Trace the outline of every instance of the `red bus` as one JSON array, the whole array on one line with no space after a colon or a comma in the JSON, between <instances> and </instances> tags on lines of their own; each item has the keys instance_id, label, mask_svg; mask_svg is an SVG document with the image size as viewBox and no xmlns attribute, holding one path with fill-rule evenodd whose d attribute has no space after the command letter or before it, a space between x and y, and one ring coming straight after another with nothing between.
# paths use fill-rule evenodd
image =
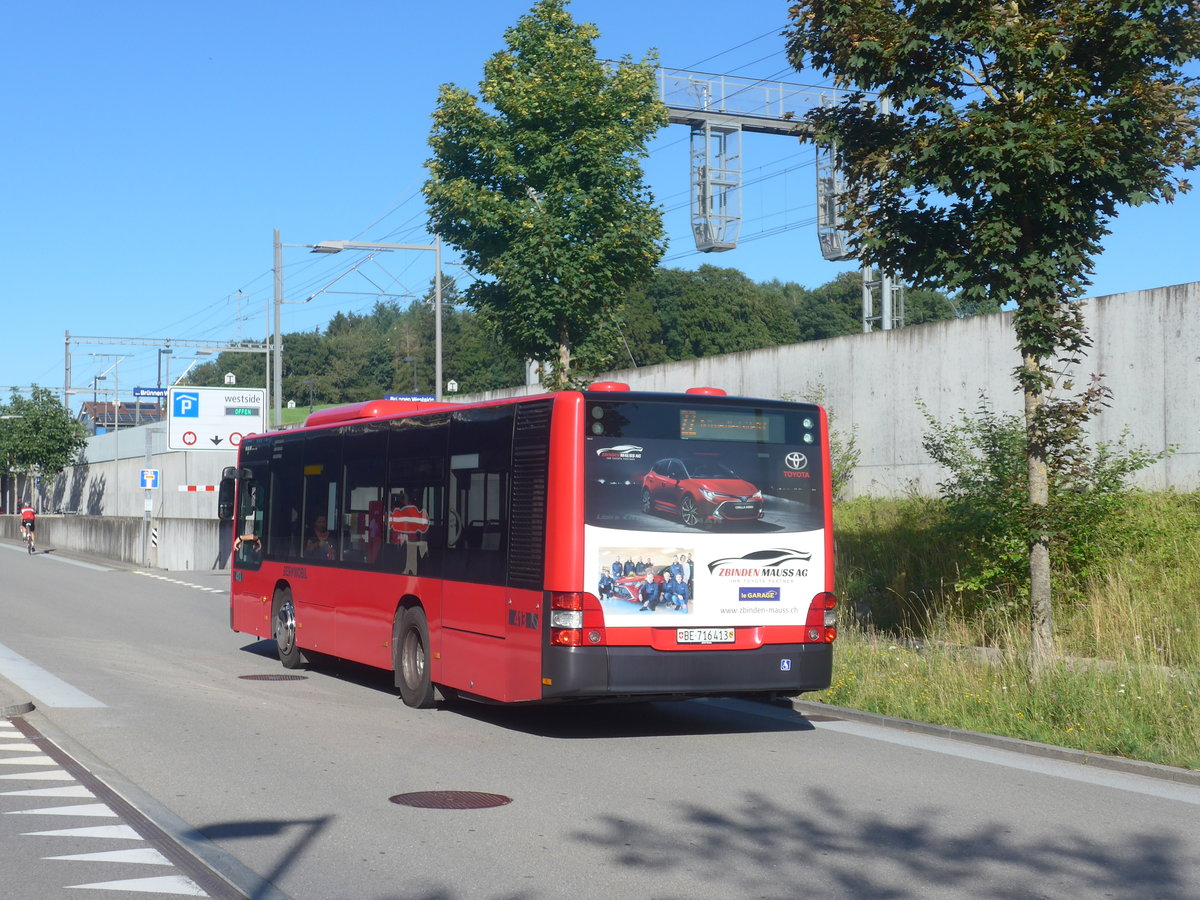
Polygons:
<instances>
[{"instance_id":1,"label":"red bus","mask_svg":"<svg viewBox=\"0 0 1200 900\"><path fill-rule=\"evenodd\" d=\"M827 420L815 405L730 397L717 388L695 388L684 394L642 393L609 381L576 391L469 404L379 400L315 412L301 429L246 437L221 486L220 516L236 519L231 598L231 629L275 640L282 665L296 668L309 650L393 671L403 701L414 708L434 705L436 688L445 696L500 702L660 699L743 694L790 695L829 687L836 633Z\"/></svg>"}]
</instances>

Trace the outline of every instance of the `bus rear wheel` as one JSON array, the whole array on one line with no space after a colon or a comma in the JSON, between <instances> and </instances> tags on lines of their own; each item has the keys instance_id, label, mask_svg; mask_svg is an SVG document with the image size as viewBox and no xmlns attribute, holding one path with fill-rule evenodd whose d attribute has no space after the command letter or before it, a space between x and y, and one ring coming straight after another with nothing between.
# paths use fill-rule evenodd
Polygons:
<instances>
[{"instance_id":1,"label":"bus rear wheel","mask_svg":"<svg viewBox=\"0 0 1200 900\"><path fill-rule=\"evenodd\" d=\"M286 668L293 669L299 667L303 662L303 656L297 644L295 609L291 592L289 588L278 588L274 595L272 607L272 633L277 645L277 651L281 664Z\"/></svg>"},{"instance_id":2,"label":"bus rear wheel","mask_svg":"<svg viewBox=\"0 0 1200 900\"><path fill-rule=\"evenodd\" d=\"M435 704L435 696L430 672L428 623L423 610L418 607L409 607L397 618L393 632L393 659L395 671L395 682L406 705L415 708L432 708Z\"/></svg>"}]
</instances>

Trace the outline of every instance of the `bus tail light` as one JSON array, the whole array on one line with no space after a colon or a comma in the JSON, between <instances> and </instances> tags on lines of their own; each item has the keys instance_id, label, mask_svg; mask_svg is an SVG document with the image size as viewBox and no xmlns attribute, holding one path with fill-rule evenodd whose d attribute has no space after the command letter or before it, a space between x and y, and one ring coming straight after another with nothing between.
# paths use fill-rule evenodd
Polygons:
<instances>
[{"instance_id":1,"label":"bus tail light","mask_svg":"<svg viewBox=\"0 0 1200 900\"><path fill-rule=\"evenodd\" d=\"M837 637L836 616L837 597L831 592L826 591L818 594L814 597L810 606L807 622L808 629L807 634L809 640L816 641L833 642Z\"/></svg>"},{"instance_id":2,"label":"bus tail light","mask_svg":"<svg viewBox=\"0 0 1200 900\"><path fill-rule=\"evenodd\" d=\"M558 646L579 646L600 644L604 642L603 629L593 627L584 633L585 602L587 595L580 592L550 592L550 612L551 644Z\"/></svg>"}]
</instances>

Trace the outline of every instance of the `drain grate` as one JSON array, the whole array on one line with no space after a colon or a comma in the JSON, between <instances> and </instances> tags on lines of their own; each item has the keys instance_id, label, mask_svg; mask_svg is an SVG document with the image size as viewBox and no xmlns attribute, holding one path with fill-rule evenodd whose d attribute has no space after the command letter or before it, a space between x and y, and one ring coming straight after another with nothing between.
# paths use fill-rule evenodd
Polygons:
<instances>
[{"instance_id":1,"label":"drain grate","mask_svg":"<svg viewBox=\"0 0 1200 900\"><path fill-rule=\"evenodd\" d=\"M497 794L471 791L440 790L406 793L389 797L390 802L400 805L426 809L453 809L457 810L490 808L505 805L512 802L512 798Z\"/></svg>"},{"instance_id":2,"label":"drain grate","mask_svg":"<svg viewBox=\"0 0 1200 900\"><path fill-rule=\"evenodd\" d=\"M269 681L289 681L306 680L307 676L287 674L253 674L251 675L243 675L238 677L244 680Z\"/></svg>"}]
</instances>

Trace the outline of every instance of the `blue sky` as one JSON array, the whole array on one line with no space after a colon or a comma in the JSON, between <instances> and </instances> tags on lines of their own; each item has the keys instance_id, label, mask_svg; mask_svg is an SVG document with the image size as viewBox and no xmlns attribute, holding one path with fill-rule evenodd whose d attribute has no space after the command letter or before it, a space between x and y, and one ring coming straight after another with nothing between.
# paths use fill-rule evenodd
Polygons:
<instances>
[{"instance_id":1,"label":"blue sky","mask_svg":"<svg viewBox=\"0 0 1200 900\"><path fill-rule=\"evenodd\" d=\"M202 339L262 338L272 290L272 233L278 227L286 244L340 239L423 244L431 241L420 196L430 119L440 82L476 88L485 58L503 46L502 32L530 8L530 0L466 0L444 4L373 0L261 2L66 2L10 4L2 33L0 181L0 302L7 334L0 357L0 385L64 386L64 331L76 336ZM693 249L688 220L689 159L686 127L672 125L657 137L646 165L648 185L667 210L668 265L690 268L706 263L739 268L756 280L781 279L816 287L848 267L822 261L815 234L813 149L790 138L747 135L743 145L745 189L741 246L723 254L699 254ZM697 0L573 0L572 15L600 26L599 54L610 59L657 49L664 67L813 84L787 67L779 32L786 23L786 1L750 0L736 4ZM1092 296L1200 280L1194 244L1200 229L1200 197L1195 192L1170 205L1124 211L1097 263ZM395 294L422 293L433 276L433 253L405 252L379 256L308 303L283 306L284 331L321 329L337 311L369 311L380 288ZM119 364L121 390L156 382L159 356L154 347L73 344L73 387L85 387L114 360L89 354L133 354ZM285 251L286 297L296 302L318 291L355 262L350 253L323 257L292 247ZM193 353L179 349L170 363L172 377L180 375Z\"/></svg>"}]
</instances>

